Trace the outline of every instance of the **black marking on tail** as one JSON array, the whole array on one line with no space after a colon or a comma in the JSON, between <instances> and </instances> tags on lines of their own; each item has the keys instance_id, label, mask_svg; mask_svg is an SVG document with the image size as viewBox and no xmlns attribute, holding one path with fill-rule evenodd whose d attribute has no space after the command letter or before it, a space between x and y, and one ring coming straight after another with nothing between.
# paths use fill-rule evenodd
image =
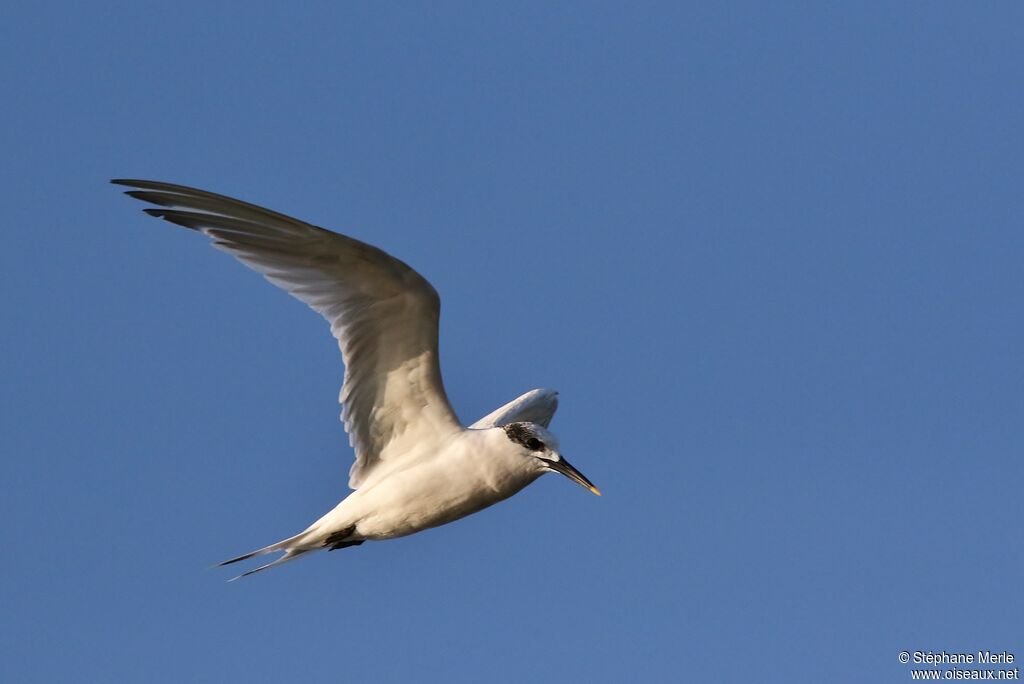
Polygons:
<instances>
[{"instance_id":1,"label":"black marking on tail","mask_svg":"<svg viewBox=\"0 0 1024 684\"><path fill-rule=\"evenodd\" d=\"M348 527L333 533L324 540L322 546L331 550L335 550L355 546L362 544L364 540L353 540L349 539L356 531L356 526L352 525Z\"/></svg>"},{"instance_id":2,"label":"black marking on tail","mask_svg":"<svg viewBox=\"0 0 1024 684\"><path fill-rule=\"evenodd\" d=\"M256 551L237 557L218 563L218 566L223 566L231 564L245 560L253 557L259 553L259 551Z\"/></svg>"}]
</instances>

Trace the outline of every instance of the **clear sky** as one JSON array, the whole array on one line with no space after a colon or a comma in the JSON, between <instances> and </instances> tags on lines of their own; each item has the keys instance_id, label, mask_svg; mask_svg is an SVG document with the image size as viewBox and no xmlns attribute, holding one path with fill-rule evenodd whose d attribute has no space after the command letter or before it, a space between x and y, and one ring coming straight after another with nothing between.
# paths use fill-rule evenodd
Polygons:
<instances>
[{"instance_id":1,"label":"clear sky","mask_svg":"<svg viewBox=\"0 0 1024 684\"><path fill-rule=\"evenodd\" d=\"M910 681L900 650L1008 650L1023 659L1024 300L1024 10L1019 3L211 3L9 3L0 17L3 248L0 252L2 402L0 679L6 682L681 681L831 682ZM294 534L344 497L351 453L336 414L343 367L320 317L188 232L148 218L108 178L156 178L231 194L375 243L416 267L442 293L441 358L449 395L466 423L533 387L558 388L563 402L553 424L567 457L605 492L601 499L555 475L475 517L410 538L319 555L231 585L212 563Z\"/></svg>"}]
</instances>

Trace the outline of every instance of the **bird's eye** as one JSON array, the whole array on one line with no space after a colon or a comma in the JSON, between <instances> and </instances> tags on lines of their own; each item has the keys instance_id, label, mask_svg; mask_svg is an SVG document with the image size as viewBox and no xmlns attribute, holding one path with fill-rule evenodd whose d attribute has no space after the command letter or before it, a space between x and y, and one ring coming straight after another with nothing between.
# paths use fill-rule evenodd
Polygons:
<instances>
[{"instance_id":1,"label":"bird's eye","mask_svg":"<svg viewBox=\"0 0 1024 684\"><path fill-rule=\"evenodd\" d=\"M526 446L533 451L538 451L544 448L544 444L540 440L536 438L531 438L526 442Z\"/></svg>"}]
</instances>

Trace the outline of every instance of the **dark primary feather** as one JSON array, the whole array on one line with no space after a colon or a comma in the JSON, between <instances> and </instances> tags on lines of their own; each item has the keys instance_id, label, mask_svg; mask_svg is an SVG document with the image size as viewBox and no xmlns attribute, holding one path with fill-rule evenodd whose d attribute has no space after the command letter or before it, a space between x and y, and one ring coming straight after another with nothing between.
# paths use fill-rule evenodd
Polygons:
<instances>
[{"instance_id":1,"label":"dark primary feather","mask_svg":"<svg viewBox=\"0 0 1024 684\"><path fill-rule=\"evenodd\" d=\"M389 444L400 454L402 435L413 421L442 433L460 427L445 395L437 355L440 300L434 288L408 265L369 244L230 197L180 185L143 180L118 179L111 182L134 188L125 194L161 207L145 209L146 213L212 237L214 246L232 255L324 316L338 340L346 367L346 377L340 397L343 404L342 418L358 456L350 474L350 485L356 488L379 461L386 460Z\"/></svg>"}]
</instances>

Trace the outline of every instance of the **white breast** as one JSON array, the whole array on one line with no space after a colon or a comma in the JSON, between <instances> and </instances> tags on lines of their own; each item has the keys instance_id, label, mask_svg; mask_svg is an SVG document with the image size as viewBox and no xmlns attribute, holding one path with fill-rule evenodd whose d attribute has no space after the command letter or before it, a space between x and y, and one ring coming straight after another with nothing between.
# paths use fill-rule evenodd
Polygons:
<instances>
[{"instance_id":1,"label":"white breast","mask_svg":"<svg viewBox=\"0 0 1024 684\"><path fill-rule=\"evenodd\" d=\"M466 430L457 435L438 453L431 457L419 459L413 464L353 493L339 508L348 503L346 514L354 519L359 535L368 539L395 538L447 523L478 511L515 494L535 479L540 473L528 467L529 463L512 449L502 448L505 440L499 441L483 430Z\"/></svg>"}]
</instances>

